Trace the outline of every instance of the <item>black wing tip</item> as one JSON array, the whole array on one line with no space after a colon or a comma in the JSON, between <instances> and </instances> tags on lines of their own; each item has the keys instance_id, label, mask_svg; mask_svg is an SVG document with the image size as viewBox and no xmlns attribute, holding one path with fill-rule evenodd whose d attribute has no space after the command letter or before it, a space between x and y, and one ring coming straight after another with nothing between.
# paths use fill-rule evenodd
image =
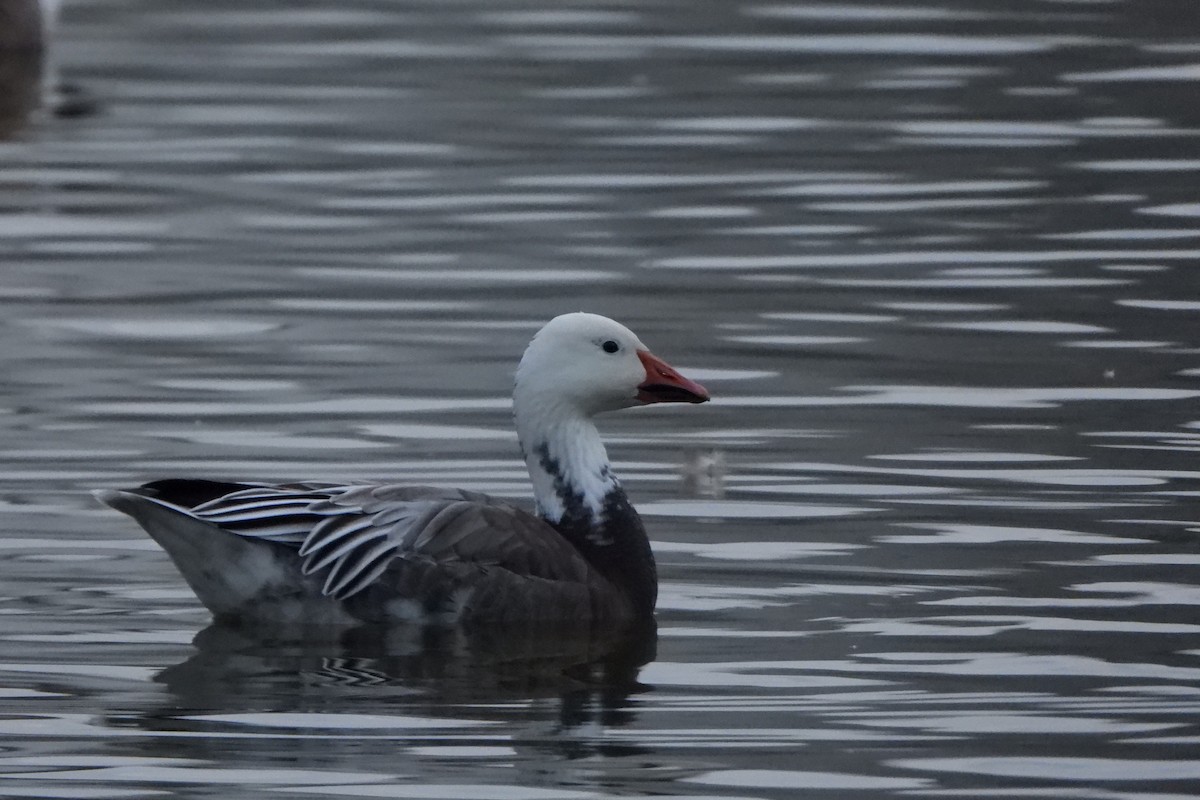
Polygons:
<instances>
[{"instance_id":1,"label":"black wing tip","mask_svg":"<svg viewBox=\"0 0 1200 800\"><path fill-rule=\"evenodd\" d=\"M249 484L205 479L169 478L152 481L129 491L149 498L161 500L185 508L191 508L229 494L253 487Z\"/></svg>"},{"instance_id":2,"label":"black wing tip","mask_svg":"<svg viewBox=\"0 0 1200 800\"><path fill-rule=\"evenodd\" d=\"M92 495L99 501L117 510L127 513L137 499L155 500L182 509L189 509L231 493L254 487L249 484L202 479L167 478L153 481L134 488L92 490Z\"/></svg>"}]
</instances>

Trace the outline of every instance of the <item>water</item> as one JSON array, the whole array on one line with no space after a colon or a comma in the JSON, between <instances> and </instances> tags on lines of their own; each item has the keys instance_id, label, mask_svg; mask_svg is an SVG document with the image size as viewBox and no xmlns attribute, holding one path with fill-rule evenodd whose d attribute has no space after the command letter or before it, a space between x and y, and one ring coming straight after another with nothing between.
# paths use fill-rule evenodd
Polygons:
<instances>
[{"instance_id":1,"label":"water","mask_svg":"<svg viewBox=\"0 0 1200 800\"><path fill-rule=\"evenodd\" d=\"M953 3L208 3L106 1L64 8L54 53L64 80L94 113L6 120L0 150L1 425L0 796L74 798L181 796L479 798L1043 797L1168 800L1200 793L1200 511L1200 281L1198 53L1191 0ZM410 480L528 496L507 409L511 370L529 335L550 315L580 307L622 318L661 355L713 390L710 406L635 410L604 421L612 457L649 525L663 576L657 634L619 643L505 634L482 642L396 631L387 640L263 643L214 628L166 558L129 520L96 506L85 490L167 475Z\"/></svg>"}]
</instances>

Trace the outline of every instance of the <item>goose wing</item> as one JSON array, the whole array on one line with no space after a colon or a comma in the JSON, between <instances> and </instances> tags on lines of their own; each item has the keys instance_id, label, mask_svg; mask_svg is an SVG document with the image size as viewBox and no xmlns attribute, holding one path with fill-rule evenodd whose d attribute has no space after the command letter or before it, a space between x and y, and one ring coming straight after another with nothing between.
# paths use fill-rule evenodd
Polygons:
<instances>
[{"instance_id":1,"label":"goose wing","mask_svg":"<svg viewBox=\"0 0 1200 800\"><path fill-rule=\"evenodd\" d=\"M517 576L576 583L586 583L590 569L582 555L545 521L516 507L479 493L426 487L301 483L281 485L247 485L190 507L189 514L239 536L271 541L297 549L304 573L324 575L323 593L340 600L354 596L379 578L396 559L445 564L458 562L505 570Z\"/></svg>"}]
</instances>

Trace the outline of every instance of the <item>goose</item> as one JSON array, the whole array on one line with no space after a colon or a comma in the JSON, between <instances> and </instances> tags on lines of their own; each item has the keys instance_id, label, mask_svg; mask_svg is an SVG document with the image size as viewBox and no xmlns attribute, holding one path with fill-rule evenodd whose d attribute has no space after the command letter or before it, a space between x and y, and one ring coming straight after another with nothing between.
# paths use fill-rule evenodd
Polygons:
<instances>
[{"instance_id":1,"label":"goose","mask_svg":"<svg viewBox=\"0 0 1200 800\"><path fill-rule=\"evenodd\" d=\"M632 331L610 318L581 311L554 317L534 335L516 369L512 408L520 448L530 475L536 507L534 513L478 492L422 486L316 482L273 484L173 478L157 480L132 489L102 489L93 493L100 501L134 518L168 554L186 581L218 622L333 626L410 623L469 625L473 624L559 622L602 624L652 619L657 597L657 571L645 528L612 469L593 417L602 412L655 403L703 403L710 399L706 389L651 353Z\"/></svg>"}]
</instances>

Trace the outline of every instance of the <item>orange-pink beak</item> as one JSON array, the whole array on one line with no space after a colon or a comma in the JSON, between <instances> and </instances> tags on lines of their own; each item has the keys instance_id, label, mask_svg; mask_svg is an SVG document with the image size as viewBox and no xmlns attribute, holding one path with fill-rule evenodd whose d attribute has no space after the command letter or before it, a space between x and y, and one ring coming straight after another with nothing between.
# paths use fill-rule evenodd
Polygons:
<instances>
[{"instance_id":1,"label":"orange-pink beak","mask_svg":"<svg viewBox=\"0 0 1200 800\"><path fill-rule=\"evenodd\" d=\"M708 391L700 384L685 377L664 361L645 350L637 350L637 354L646 371L646 380L638 386L637 400L643 404L666 402L704 403L710 399Z\"/></svg>"}]
</instances>

